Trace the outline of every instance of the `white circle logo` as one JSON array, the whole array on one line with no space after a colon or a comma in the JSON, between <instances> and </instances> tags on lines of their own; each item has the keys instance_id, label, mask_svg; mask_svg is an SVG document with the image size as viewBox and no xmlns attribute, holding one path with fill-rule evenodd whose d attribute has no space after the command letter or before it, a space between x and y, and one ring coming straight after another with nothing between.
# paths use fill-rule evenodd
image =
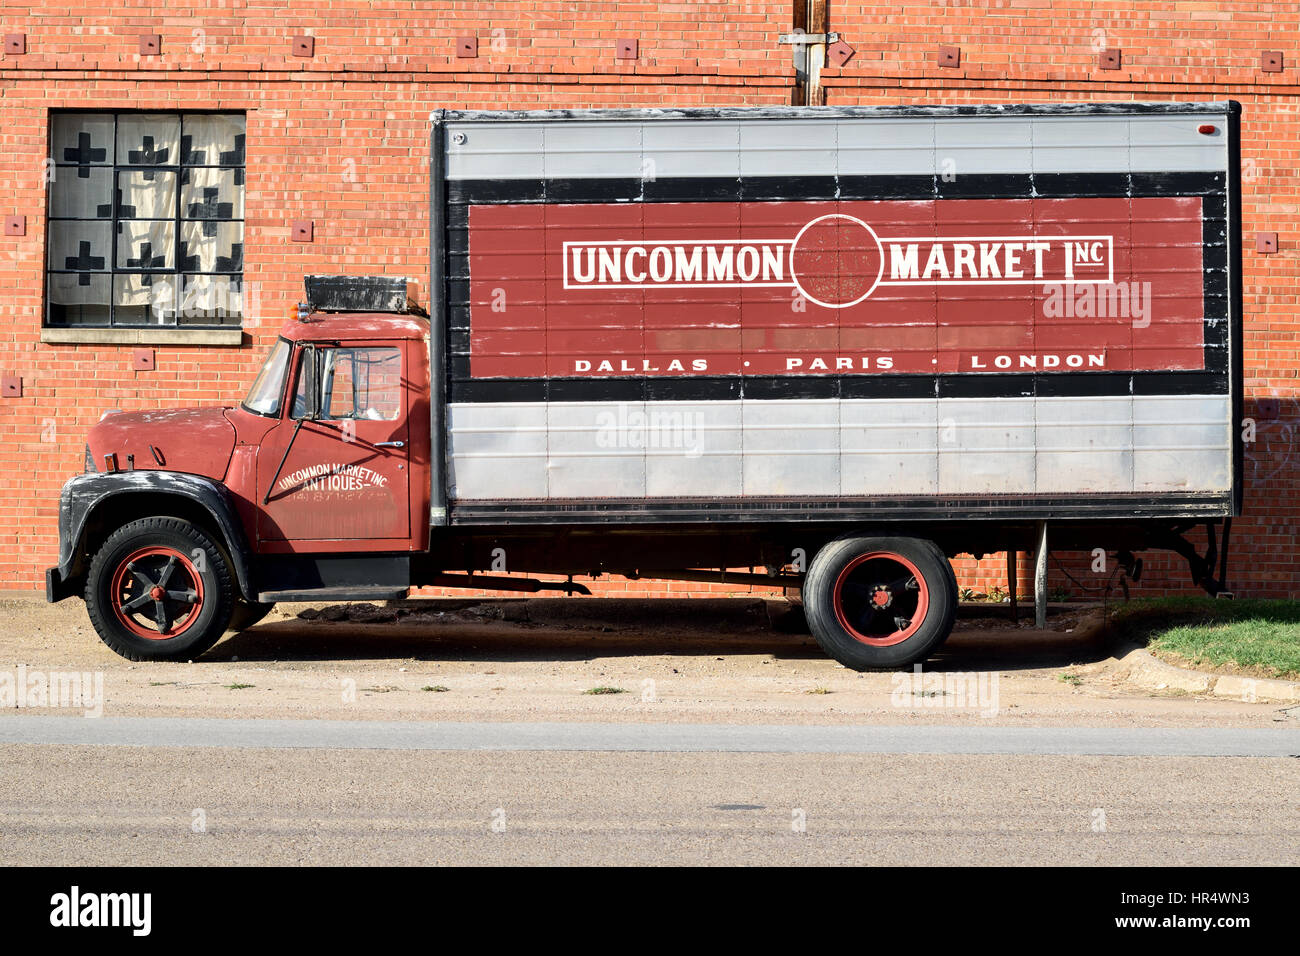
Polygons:
<instances>
[{"instance_id":1,"label":"white circle logo","mask_svg":"<svg viewBox=\"0 0 1300 956\"><path fill-rule=\"evenodd\" d=\"M853 216L836 213L821 216L810 221L801 228L791 245L790 266L792 279L802 295L813 303L827 308L842 309L862 302L873 292L883 276L884 253L878 236L866 222Z\"/></svg>"}]
</instances>

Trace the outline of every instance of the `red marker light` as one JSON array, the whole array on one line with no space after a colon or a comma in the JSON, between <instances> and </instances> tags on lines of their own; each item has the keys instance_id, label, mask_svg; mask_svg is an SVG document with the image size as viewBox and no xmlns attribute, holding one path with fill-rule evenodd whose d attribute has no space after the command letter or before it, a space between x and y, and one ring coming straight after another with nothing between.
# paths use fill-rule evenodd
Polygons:
<instances>
[{"instance_id":1,"label":"red marker light","mask_svg":"<svg viewBox=\"0 0 1300 956\"><path fill-rule=\"evenodd\" d=\"M1211 124L1203 124L1198 126L1198 133L1207 135L1211 135L1217 132L1217 128Z\"/></svg>"}]
</instances>

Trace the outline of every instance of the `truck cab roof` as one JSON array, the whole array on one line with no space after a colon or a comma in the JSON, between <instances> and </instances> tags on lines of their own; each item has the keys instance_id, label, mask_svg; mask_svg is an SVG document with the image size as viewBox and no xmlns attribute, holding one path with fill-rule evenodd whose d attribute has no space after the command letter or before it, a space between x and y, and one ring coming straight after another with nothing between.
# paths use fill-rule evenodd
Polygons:
<instances>
[{"instance_id":1,"label":"truck cab roof","mask_svg":"<svg viewBox=\"0 0 1300 956\"><path fill-rule=\"evenodd\" d=\"M285 324L281 331L282 337L293 342L328 341L358 341L374 339L423 339L429 335L429 321L417 315L375 312L341 313L312 312L306 319L295 319Z\"/></svg>"}]
</instances>

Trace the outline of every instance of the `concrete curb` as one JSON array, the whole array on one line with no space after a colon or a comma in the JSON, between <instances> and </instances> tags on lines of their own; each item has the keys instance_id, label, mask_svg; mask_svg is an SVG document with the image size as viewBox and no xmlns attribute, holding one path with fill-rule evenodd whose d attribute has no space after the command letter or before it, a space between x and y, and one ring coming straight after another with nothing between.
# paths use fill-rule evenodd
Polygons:
<instances>
[{"instance_id":1,"label":"concrete curb","mask_svg":"<svg viewBox=\"0 0 1300 956\"><path fill-rule=\"evenodd\" d=\"M1216 675L1178 667L1160 660L1144 648L1136 647L1119 657L1122 669L1115 676L1127 684L1151 691L1180 691L1190 694L1236 700L1244 702L1300 702L1300 682L1229 675Z\"/></svg>"}]
</instances>

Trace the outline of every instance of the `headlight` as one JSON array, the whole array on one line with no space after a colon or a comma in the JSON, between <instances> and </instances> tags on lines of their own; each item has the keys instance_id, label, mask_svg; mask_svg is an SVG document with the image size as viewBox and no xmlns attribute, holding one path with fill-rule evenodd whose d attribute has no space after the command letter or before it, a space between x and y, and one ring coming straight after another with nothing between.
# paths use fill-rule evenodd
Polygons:
<instances>
[{"instance_id":1,"label":"headlight","mask_svg":"<svg viewBox=\"0 0 1300 956\"><path fill-rule=\"evenodd\" d=\"M87 473L92 473L96 472L94 460L90 449L88 443L85 445L84 458L84 471Z\"/></svg>"}]
</instances>

